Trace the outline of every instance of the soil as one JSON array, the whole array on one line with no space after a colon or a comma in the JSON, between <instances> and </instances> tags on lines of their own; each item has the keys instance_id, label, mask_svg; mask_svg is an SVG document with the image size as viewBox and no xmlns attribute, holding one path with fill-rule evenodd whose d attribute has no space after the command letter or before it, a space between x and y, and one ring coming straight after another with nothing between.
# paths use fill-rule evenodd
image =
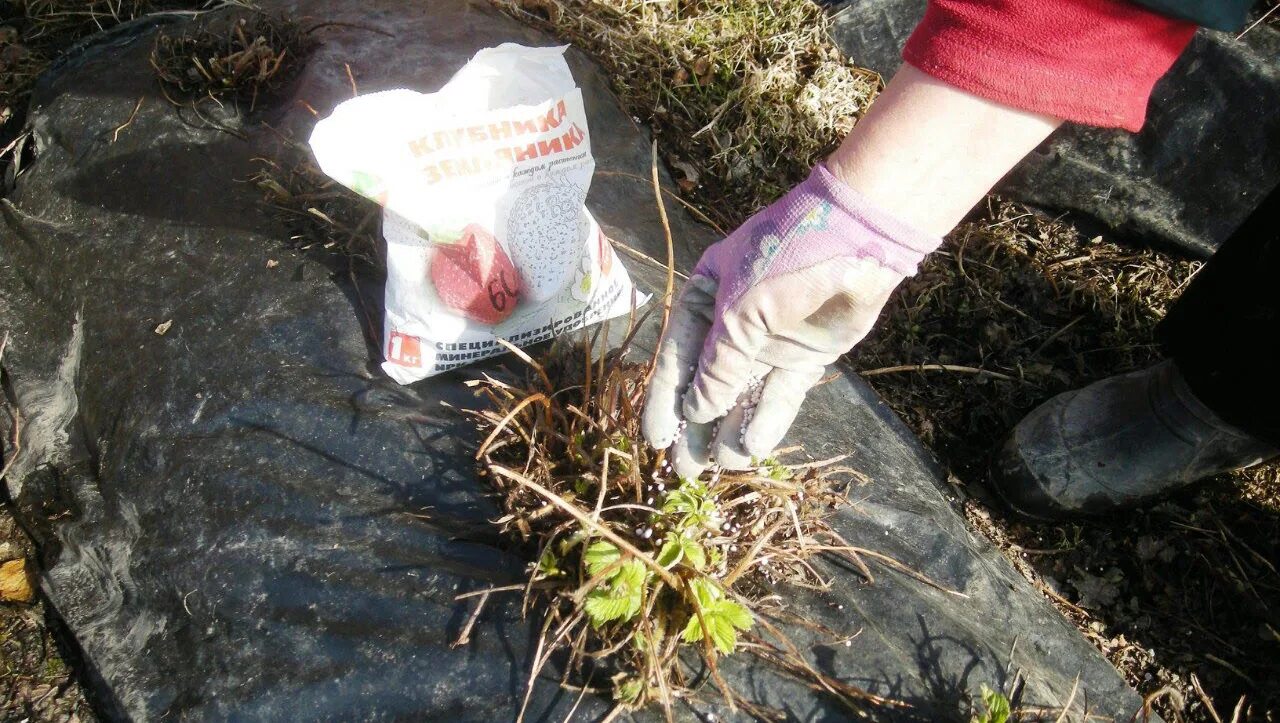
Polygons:
<instances>
[{"instance_id":1,"label":"soil","mask_svg":"<svg viewBox=\"0 0 1280 723\"><path fill-rule=\"evenodd\" d=\"M58 622L44 601L38 595L33 603L0 603L0 721L92 721L96 719L75 673L64 661L68 657L59 648ZM15 522L6 506L0 514L0 562L24 558L31 564L37 558L28 537Z\"/></svg>"}]
</instances>

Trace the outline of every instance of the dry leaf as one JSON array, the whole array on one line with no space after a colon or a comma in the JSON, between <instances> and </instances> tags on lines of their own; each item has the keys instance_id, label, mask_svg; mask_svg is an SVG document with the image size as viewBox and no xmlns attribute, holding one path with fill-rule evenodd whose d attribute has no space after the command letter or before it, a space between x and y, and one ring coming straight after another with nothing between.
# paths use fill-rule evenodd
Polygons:
<instances>
[{"instance_id":1,"label":"dry leaf","mask_svg":"<svg viewBox=\"0 0 1280 723\"><path fill-rule=\"evenodd\" d=\"M699 181L700 175L697 169L689 162L681 160L674 160L670 164L682 173L685 179L691 183L696 185Z\"/></svg>"},{"instance_id":2,"label":"dry leaf","mask_svg":"<svg viewBox=\"0 0 1280 723\"><path fill-rule=\"evenodd\" d=\"M168 320L158 325L154 330L154 333L161 336L165 335L172 325L173 321L172 320Z\"/></svg>"},{"instance_id":3,"label":"dry leaf","mask_svg":"<svg viewBox=\"0 0 1280 723\"><path fill-rule=\"evenodd\" d=\"M30 603L34 597L34 591L25 560L21 558L0 564L0 601L9 602Z\"/></svg>"},{"instance_id":4,"label":"dry leaf","mask_svg":"<svg viewBox=\"0 0 1280 723\"><path fill-rule=\"evenodd\" d=\"M703 57L696 60L693 66L693 71L698 80L701 84L705 84L710 79L711 63L707 58Z\"/></svg>"}]
</instances>

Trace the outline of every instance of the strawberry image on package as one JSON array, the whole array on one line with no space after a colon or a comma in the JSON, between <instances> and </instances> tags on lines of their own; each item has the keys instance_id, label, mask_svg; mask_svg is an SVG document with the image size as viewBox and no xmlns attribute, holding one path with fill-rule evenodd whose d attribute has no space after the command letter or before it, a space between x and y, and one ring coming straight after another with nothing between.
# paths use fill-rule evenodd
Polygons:
<instances>
[{"instance_id":1,"label":"strawberry image on package","mask_svg":"<svg viewBox=\"0 0 1280 723\"><path fill-rule=\"evenodd\" d=\"M434 94L405 89L362 95L340 104L313 131L309 142L321 168L335 180L384 206L382 233L387 245L383 368L396 382L408 383L505 351L498 338L522 347L631 311L648 300L635 289L623 265L615 259L604 232L584 205L594 166L583 100L563 57L564 47L529 47L506 44L480 51Z\"/></svg>"},{"instance_id":2,"label":"strawberry image on package","mask_svg":"<svg viewBox=\"0 0 1280 723\"><path fill-rule=\"evenodd\" d=\"M439 297L448 308L478 323L493 326L508 318L515 309L521 290L520 275L493 235L473 223L462 230L462 239L454 244L436 249L430 261L430 276Z\"/></svg>"}]
</instances>

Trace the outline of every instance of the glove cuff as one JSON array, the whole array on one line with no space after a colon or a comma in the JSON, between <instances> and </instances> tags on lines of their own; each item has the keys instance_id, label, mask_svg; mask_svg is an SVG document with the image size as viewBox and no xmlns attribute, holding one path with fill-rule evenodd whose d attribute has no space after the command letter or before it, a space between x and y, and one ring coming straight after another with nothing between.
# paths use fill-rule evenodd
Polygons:
<instances>
[{"instance_id":1,"label":"glove cuff","mask_svg":"<svg viewBox=\"0 0 1280 723\"><path fill-rule=\"evenodd\" d=\"M803 189L816 199L806 201L796 198L803 205L812 207L813 200L826 201L857 226L840 236L850 255L861 257L873 256L884 265L907 276L914 275L921 260L942 244L943 238L914 227L881 208L831 173L823 163L819 163L797 190Z\"/></svg>"},{"instance_id":2,"label":"glove cuff","mask_svg":"<svg viewBox=\"0 0 1280 723\"><path fill-rule=\"evenodd\" d=\"M728 288L720 297L721 304L731 305L757 283L772 277L796 272L838 259L866 259L903 277L914 275L921 260L942 243L942 238L916 229L875 204L840 180L819 163L808 178L772 205L755 215L726 239L708 249L694 269L694 274L710 277Z\"/></svg>"},{"instance_id":3,"label":"glove cuff","mask_svg":"<svg viewBox=\"0 0 1280 723\"><path fill-rule=\"evenodd\" d=\"M848 214L856 218L870 229L880 234L884 239L917 253L922 257L941 246L942 238L911 226L875 204L831 173L824 163L819 163L811 173L809 180L822 189L822 193L838 205Z\"/></svg>"}]
</instances>

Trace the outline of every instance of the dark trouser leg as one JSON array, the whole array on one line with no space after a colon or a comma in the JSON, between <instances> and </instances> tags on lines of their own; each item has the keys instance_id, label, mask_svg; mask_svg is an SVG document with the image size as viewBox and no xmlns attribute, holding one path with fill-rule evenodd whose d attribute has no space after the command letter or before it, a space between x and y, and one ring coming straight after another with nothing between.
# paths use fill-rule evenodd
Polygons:
<instances>
[{"instance_id":1,"label":"dark trouser leg","mask_svg":"<svg viewBox=\"0 0 1280 723\"><path fill-rule=\"evenodd\" d=\"M1280 355L1276 351L1280 344L1280 188L1276 188L1221 247L1176 302L1158 331L1159 338L1198 399L1225 421L1257 437L1280 447Z\"/></svg>"}]
</instances>

